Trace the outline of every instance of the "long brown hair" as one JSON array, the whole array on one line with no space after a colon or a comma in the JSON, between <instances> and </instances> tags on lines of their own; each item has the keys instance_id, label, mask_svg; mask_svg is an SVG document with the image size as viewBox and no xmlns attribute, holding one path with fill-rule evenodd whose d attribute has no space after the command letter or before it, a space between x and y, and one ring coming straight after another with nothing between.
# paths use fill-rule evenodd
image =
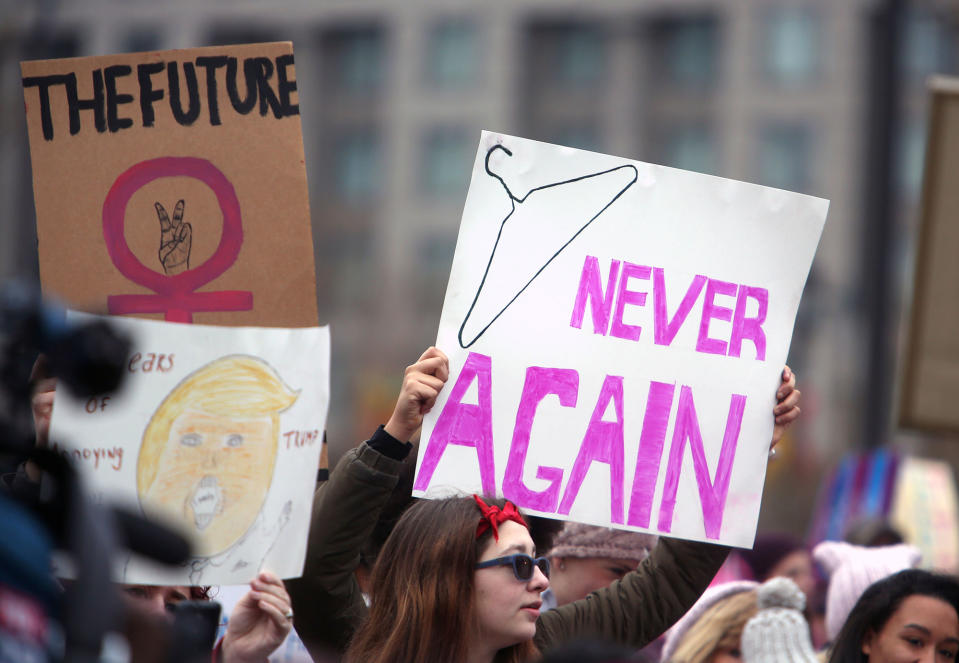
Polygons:
<instances>
[{"instance_id":1,"label":"long brown hair","mask_svg":"<svg viewBox=\"0 0 959 663\"><path fill-rule=\"evenodd\" d=\"M489 529L478 540L475 533L481 514L472 498L456 497L437 500L420 500L406 511L383 546L372 572L369 616L355 634L346 654L346 663L435 663L439 661L461 661L467 659L472 635L477 633L474 610L474 568L491 535ZM518 663L530 660L539 655L535 645L529 640L499 651L494 659L498 663ZM505 500L487 500L487 504L505 505Z\"/></svg>"}]
</instances>

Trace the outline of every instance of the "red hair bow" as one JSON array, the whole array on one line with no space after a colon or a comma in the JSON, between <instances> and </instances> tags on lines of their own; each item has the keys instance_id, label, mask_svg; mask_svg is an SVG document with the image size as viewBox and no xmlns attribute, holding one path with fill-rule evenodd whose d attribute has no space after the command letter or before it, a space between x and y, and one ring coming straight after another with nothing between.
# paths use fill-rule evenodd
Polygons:
<instances>
[{"instance_id":1,"label":"red hair bow","mask_svg":"<svg viewBox=\"0 0 959 663\"><path fill-rule=\"evenodd\" d=\"M482 514L476 532L477 539L487 530L492 528L494 539L498 541L498 525L508 520L513 521L523 526L528 528L527 524L513 503L507 501L503 509L493 505L487 505L478 495L474 494L473 497Z\"/></svg>"}]
</instances>

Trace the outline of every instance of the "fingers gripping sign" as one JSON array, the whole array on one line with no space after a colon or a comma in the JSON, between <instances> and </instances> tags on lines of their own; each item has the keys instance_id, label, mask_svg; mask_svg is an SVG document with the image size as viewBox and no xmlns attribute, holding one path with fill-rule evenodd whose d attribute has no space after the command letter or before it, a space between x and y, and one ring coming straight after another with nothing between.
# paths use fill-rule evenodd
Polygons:
<instances>
[{"instance_id":1,"label":"fingers gripping sign","mask_svg":"<svg viewBox=\"0 0 959 663\"><path fill-rule=\"evenodd\" d=\"M384 428L386 432L398 440L405 442L420 428L424 415L430 411L449 376L449 364L447 356L437 348L431 346L420 357L418 361L406 369L403 382L397 402L389 421Z\"/></svg>"},{"instance_id":2,"label":"fingers gripping sign","mask_svg":"<svg viewBox=\"0 0 959 663\"><path fill-rule=\"evenodd\" d=\"M158 255L164 271L168 275L178 274L189 269L189 261L192 244L192 228L190 224L182 221L185 203L182 198L176 204L171 222L165 209L160 202L154 202L161 228L161 243Z\"/></svg>"},{"instance_id":3,"label":"fingers gripping sign","mask_svg":"<svg viewBox=\"0 0 959 663\"><path fill-rule=\"evenodd\" d=\"M268 571L263 571L250 583L251 589L239 601L231 614L221 646L225 663L263 662L286 638L292 627L291 601L283 583L276 575Z\"/></svg>"},{"instance_id":4,"label":"fingers gripping sign","mask_svg":"<svg viewBox=\"0 0 959 663\"><path fill-rule=\"evenodd\" d=\"M776 395L777 403L773 412L775 419L775 423L771 447L770 455L774 455L774 448L783 436L787 427L797 419L801 412L799 405L801 393L796 387L796 376L787 365L782 372L781 383Z\"/></svg>"}]
</instances>

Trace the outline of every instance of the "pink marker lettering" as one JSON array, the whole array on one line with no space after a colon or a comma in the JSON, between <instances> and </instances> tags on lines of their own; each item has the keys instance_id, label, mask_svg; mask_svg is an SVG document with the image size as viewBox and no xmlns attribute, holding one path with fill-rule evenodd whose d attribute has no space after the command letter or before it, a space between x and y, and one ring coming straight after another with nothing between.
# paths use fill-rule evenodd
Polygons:
<instances>
[{"instance_id":1,"label":"pink marker lettering","mask_svg":"<svg viewBox=\"0 0 959 663\"><path fill-rule=\"evenodd\" d=\"M464 365L431 434L414 486L415 490L426 490L439 461L449 444L474 447L477 452L482 489L485 495L496 495L493 447L491 405L491 357L470 352ZM462 399L473 380L478 380L478 405L462 404Z\"/></svg>"},{"instance_id":2,"label":"pink marker lettering","mask_svg":"<svg viewBox=\"0 0 959 663\"><path fill-rule=\"evenodd\" d=\"M729 347L729 356L740 357L743 340L747 338L753 341L757 354L757 360L761 361L765 359L766 340L761 325L765 321L768 309L768 291L763 288L742 285L739 289L733 320L731 336ZM758 302L758 310L754 318L746 318L747 299L751 297Z\"/></svg>"},{"instance_id":3,"label":"pink marker lettering","mask_svg":"<svg viewBox=\"0 0 959 663\"><path fill-rule=\"evenodd\" d=\"M624 262L618 288L616 308L609 331L609 335L638 342L641 332L641 327L637 325L630 325L622 322L626 304L634 304L638 306L645 306L647 292L633 291L628 289L628 278L649 279L651 272L650 267L636 265L632 263Z\"/></svg>"},{"instance_id":4,"label":"pink marker lettering","mask_svg":"<svg viewBox=\"0 0 959 663\"><path fill-rule=\"evenodd\" d=\"M715 304L716 295L734 296L738 285L733 283L711 279L709 279L706 288L703 310L697 343L696 351L705 353L725 355L727 350L727 342L708 337L710 320L715 318L724 321L731 321L732 309Z\"/></svg>"},{"instance_id":5,"label":"pink marker lettering","mask_svg":"<svg viewBox=\"0 0 959 663\"><path fill-rule=\"evenodd\" d=\"M653 498L660 465L670 410L672 406L675 385L652 381L650 387L639 445L629 509L628 525L647 528L649 524Z\"/></svg>"},{"instance_id":6,"label":"pink marker lettering","mask_svg":"<svg viewBox=\"0 0 959 663\"><path fill-rule=\"evenodd\" d=\"M518 506L545 512L554 512L559 498L559 492L564 470L555 467L538 466L536 477L551 483L543 491L534 491L528 488L523 481L523 471L530 441L532 425L539 404L548 394L556 394L562 407L576 407L579 379L578 372L572 369L558 369L538 367L528 367L519 406L503 483L503 494Z\"/></svg>"},{"instance_id":7,"label":"pink marker lettering","mask_svg":"<svg viewBox=\"0 0 959 663\"><path fill-rule=\"evenodd\" d=\"M664 269L655 267L653 271L654 333L654 342L659 345L670 345L678 332L707 281L707 277L700 275L695 276L672 319L668 319L665 285L664 280Z\"/></svg>"},{"instance_id":8,"label":"pink marker lettering","mask_svg":"<svg viewBox=\"0 0 959 663\"><path fill-rule=\"evenodd\" d=\"M591 315L593 322L594 334L605 335L608 327L610 313L614 297L613 292L617 279L620 264L619 260L612 259L609 278L603 295L599 265L597 257L591 256L586 256L579 286L574 304L570 326L576 328L581 328L583 321L587 299L590 299Z\"/></svg>"},{"instance_id":9,"label":"pink marker lettering","mask_svg":"<svg viewBox=\"0 0 959 663\"><path fill-rule=\"evenodd\" d=\"M700 430L690 387L683 385L680 393L677 416L666 475L663 496L660 508L658 528L663 532L670 533L686 440L690 441L694 470L702 507L706 538L719 539L730 479L731 471L739 436L746 399L744 395L732 394L724 437L714 480L710 478Z\"/></svg>"},{"instance_id":10,"label":"pink marker lettering","mask_svg":"<svg viewBox=\"0 0 959 663\"><path fill-rule=\"evenodd\" d=\"M624 511L623 498L624 469L623 390L623 377L607 375L605 379L584 438L573 467L558 513L568 515L577 496L582 483L593 461L609 464L610 474L611 508L611 522L622 524ZM600 420L612 399L616 415L616 422L607 422Z\"/></svg>"}]
</instances>

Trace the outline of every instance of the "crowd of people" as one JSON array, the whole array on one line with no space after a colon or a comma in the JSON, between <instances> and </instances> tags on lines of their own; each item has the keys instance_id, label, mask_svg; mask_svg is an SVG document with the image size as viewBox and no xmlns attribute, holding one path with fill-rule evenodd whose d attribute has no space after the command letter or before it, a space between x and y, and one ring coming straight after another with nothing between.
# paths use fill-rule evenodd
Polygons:
<instances>
[{"instance_id":1,"label":"crowd of people","mask_svg":"<svg viewBox=\"0 0 959 663\"><path fill-rule=\"evenodd\" d=\"M431 347L406 370L393 415L364 442L348 452L316 489L303 576L285 582L262 569L231 613L227 629L211 653L212 660L228 662L264 661L294 628L315 660L354 663L491 663L531 661L638 661L676 663L870 662L953 661L959 653L959 580L922 570L919 550L899 540L891 527L863 542L823 542L810 551L799 541L782 534L759 535L752 550L731 552L727 547L526 516L507 500L475 494L420 501L411 497L415 435L450 376L447 357ZM211 600L211 587L121 586L131 616L163 621L183 602ZM800 412L795 375L786 367L776 395L772 449ZM39 445L45 444L55 384L38 378L33 399ZM37 470L27 464L16 481L37 481ZM130 648L142 646L134 628Z\"/></svg>"}]
</instances>

